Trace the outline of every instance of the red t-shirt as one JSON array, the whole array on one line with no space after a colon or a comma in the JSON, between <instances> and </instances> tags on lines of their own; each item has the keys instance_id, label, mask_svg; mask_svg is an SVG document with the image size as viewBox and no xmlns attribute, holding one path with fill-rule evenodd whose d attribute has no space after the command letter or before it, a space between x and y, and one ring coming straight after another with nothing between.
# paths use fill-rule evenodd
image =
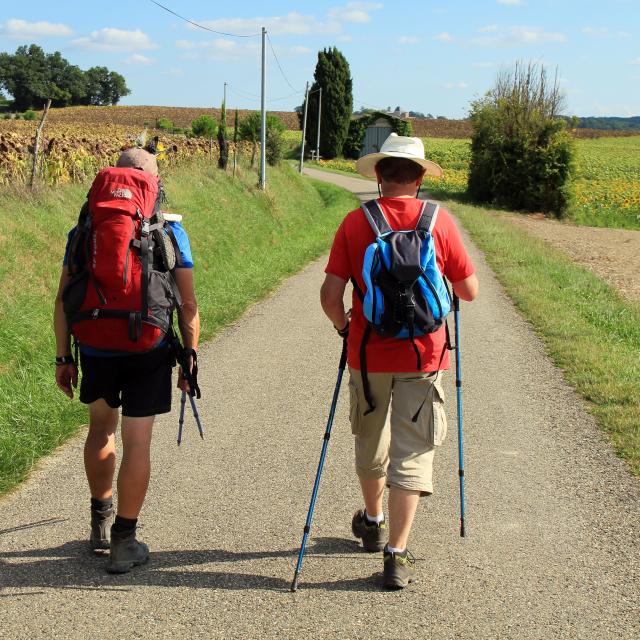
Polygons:
<instances>
[{"instance_id":1,"label":"red t-shirt","mask_svg":"<svg viewBox=\"0 0 640 640\"><path fill-rule=\"evenodd\" d=\"M347 281L354 278L361 291L366 291L362 275L362 266L366 249L374 240L375 236L362 210L358 208L347 215L336 233L325 272ZM453 219L445 209L440 208L433 231L438 267L450 282L458 282L472 275L475 271ZM367 370L371 372L416 372L417 359L410 340L382 337L372 330L367 345ZM395 230L415 229L422 206L422 201L414 198L397 198L382 197L379 202L391 227ZM446 349L446 336L444 326L436 332L415 338L422 360L422 371L434 371L449 368L449 355ZM361 302L354 290L352 297L352 318L348 343L348 365L360 370L360 347L366 324Z\"/></svg>"}]
</instances>

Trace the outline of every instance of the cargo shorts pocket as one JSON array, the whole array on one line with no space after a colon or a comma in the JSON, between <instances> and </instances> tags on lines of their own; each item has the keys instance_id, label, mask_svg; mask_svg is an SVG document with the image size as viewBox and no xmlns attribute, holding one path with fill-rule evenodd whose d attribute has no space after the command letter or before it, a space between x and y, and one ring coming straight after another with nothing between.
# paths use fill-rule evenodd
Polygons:
<instances>
[{"instance_id":1,"label":"cargo shorts pocket","mask_svg":"<svg viewBox=\"0 0 640 640\"><path fill-rule=\"evenodd\" d=\"M447 421L444 400L444 393L440 385L439 380L432 385L432 412L429 437L431 446L442 446L445 441L447 433Z\"/></svg>"},{"instance_id":2,"label":"cargo shorts pocket","mask_svg":"<svg viewBox=\"0 0 640 640\"><path fill-rule=\"evenodd\" d=\"M362 421L360 415L357 388L356 384L351 379L348 384L349 390L349 397L350 405L349 418L351 426L351 431L353 435L359 435L362 429Z\"/></svg>"}]
</instances>

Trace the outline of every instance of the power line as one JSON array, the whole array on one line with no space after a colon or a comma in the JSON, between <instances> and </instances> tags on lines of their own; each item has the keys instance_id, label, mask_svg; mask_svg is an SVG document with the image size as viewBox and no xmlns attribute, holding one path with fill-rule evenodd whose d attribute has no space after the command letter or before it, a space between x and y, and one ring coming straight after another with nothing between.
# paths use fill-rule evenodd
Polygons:
<instances>
[{"instance_id":1,"label":"power line","mask_svg":"<svg viewBox=\"0 0 640 640\"><path fill-rule=\"evenodd\" d=\"M276 61L278 67L283 77L286 82L290 87L290 88L298 93L303 93L303 91L296 89L290 82L284 72L277 56L269 35L267 33L267 39L269 43L271 50Z\"/></svg>"},{"instance_id":2,"label":"power line","mask_svg":"<svg viewBox=\"0 0 640 640\"><path fill-rule=\"evenodd\" d=\"M237 94L239 97L253 101L259 101L261 100L260 96L248 92L242 89L239 89L227 83L227 88L231 90L231 92ZM267 102L270 103L279 101L287 99L303 93L299 91L294 92L294 93L279 97L269 99Z\"/></svg>"},{"instance_id":3,"label":"power line","mask_svg":"<svg viewBox=\"0 0 640 640\"><path fill-rule=\"evenodd\" d=\"M252 34L235 34L214 30L210 28L188 19L156 1L157 0L151 0L149 1L171 14L184 21L196 27L212 33L231 37L246 38L260 36L260 33Z\"/></svg>"}]
</instances>

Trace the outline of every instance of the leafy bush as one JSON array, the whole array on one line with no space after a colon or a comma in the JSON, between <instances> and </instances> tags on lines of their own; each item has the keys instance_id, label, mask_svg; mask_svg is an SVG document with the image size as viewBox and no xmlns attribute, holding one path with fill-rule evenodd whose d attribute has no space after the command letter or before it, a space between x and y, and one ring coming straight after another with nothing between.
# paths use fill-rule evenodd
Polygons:
<instances>
[{"instance_id":1,"label":"leafy bush","mask_svg":"<svg viewBox=\"0 0 640 640\"><path fill-rule=\"evenodd\" d=\"M564 216L570 203L570 178L573 165L574 146L564 120L558 117L563 101L557 83L549 85L545 69L534 64L525 66L518 64L513 72L500 74L494 88L483 98L472 104L471 119L473 129L468 192L472 199L478 202L486 202L516 210L552 213L558 217Z\"/></svg>"},{"instance_id":2,"label":"leafy bush","mask_svg":"<svg viewBox=\"0 0 640 640\"><path fill-rule=\"evenodd\" d=\"M162 117L156 119L156 128L170 132L174 131L174 125L173 121L167 118Z\"/></svg>"},{"instance_id":3,"label":"leafy bush","mask_svg":"<svg viewBox=\"0 0 640 640\"><path fill-rule=\"evenodd\" d=\"M191 126L191 130L196 137L212 138L216 135L217 123L213 116L203 115L192 121Z\"/></svg>"},{"instance_id":4,"label":"leafy bush","mask_svg":"<svg viewBox=\"0 0 640 640\"><path fill-rule=\"evenodd\" d=\"M22 115L23 119L26 120L31 121L36 120L37 116L36 112L32 110L26 110Z\"/></svg>"}]
</instances>

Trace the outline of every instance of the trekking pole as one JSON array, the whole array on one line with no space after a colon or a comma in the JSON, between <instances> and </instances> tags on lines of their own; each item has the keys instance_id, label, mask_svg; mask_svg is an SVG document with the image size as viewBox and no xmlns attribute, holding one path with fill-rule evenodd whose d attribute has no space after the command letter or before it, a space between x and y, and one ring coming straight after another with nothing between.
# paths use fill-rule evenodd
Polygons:
<instances>
[{"instance_id":1,"label":"trekking pole","mask_svg":"<svg viewBox=\"0 0 640 640\"><path fill-rule=\"evenodd\" d=\"M346 366L347 356L347 340L345 336L343 339L342 351L339 364L338 375L332 401L326 428L319 462L306 521L301 545L291 587L291 592L296 592L298 587L298 581L306 545L309 533L319 486L329 441L336 408L343 375Z\"/></svg>"},{"instance_id":2,"label":"trekking pole","mask_svg":"<svg viewBox=\"0 0 640 640\"><path fill-rule=\"evenodd\" d=\"M189 397L192 409L197 426L201 439L204 439L204 434L203 429L197 409L193 395L189 394Z\"/></svg>"},{"instance_id":3,"label":"trekking pole","mask_svg":"<svg viewBox=\"0 0 640 640\"><path fill-rule=\"evenodd\" d=\"M458 430L458 458L459 468L458 472L459 478L460 506L460 536L465 538L465 509L464 486L464 468L463 435L462 400L462 376L460 356L459 312L460 306L458 296L454 294L453 299L455 327L455 350L456 372L457 408Z\"/></svg>"},{"instance_id":4,"label":"trekking pole","mask_svg":"<svg viewBox=\"0 0 640 640\"><path fill-rule=\"evenodd\" d=\"M181 400L181 404L179 420L179 426L177 442L178 446L180 446L182 438L184 419L185 408L186 398L186 392L182 390Z\"/></svg>"}]
</instances>

